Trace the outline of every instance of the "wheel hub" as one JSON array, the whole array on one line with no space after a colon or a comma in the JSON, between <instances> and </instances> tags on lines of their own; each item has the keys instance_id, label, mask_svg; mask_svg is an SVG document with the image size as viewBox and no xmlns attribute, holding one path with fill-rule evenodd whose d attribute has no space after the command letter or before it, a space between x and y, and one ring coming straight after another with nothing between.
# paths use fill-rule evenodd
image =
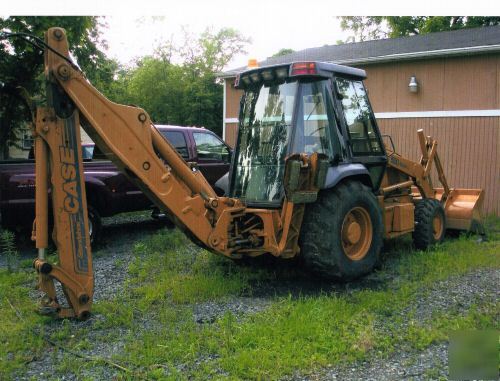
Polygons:
<instances>
[{"instance_id":1,"label":"wheel hub","mask_svg":"<svg viewBox=\"0 0 500 381\"><path fill-rule=\"evenodd\" d=\"M443 228L443 222L441 216L438 214L434 216L433 221L433 233L434 239L438 240L441 237Z\"/></svg>"},{"instance_id":2,"label":"wheel hub","mask_svg":"<svg viewBox=\"0 0 500 381\"><path fill-rule=\"evenodd\" d=\"M352 221L354 222L350 223L346 230L346 235L345 240L351 244L355 244L356 243L360 240L361 236L361 228L358 222Z\"/></svg>"},{"instance_id":3,"label":"wheel hub","mask_svg":"<svg viewBox=\"0 0 500 381\"><path fill-rule=\"evenodd\" d=\"M370 217L366 209L362 207L355 207L346 214L343 221L341 232L341 239L344 252L347 257L352 260L362 260L366 255L371 245L373 234L373 229Z\"/></svg>"}]
</instances>

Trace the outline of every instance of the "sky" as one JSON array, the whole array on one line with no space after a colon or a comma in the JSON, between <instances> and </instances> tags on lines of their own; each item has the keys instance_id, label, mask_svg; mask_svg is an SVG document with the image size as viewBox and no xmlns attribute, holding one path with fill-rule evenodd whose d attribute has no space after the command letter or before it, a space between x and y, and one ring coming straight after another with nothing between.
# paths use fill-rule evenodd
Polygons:
<instances>
[{"instance_id":1,"label":"sky","mask_svg":"<svg viewBox=\"0 0 500 381\"><path fill-rule=\"evenodd\" d=\"M182 42L182 26L197 36L209 26L216 31L225 27L230 27L239 31L242 35L251 39L251 43L246 46L247 54L239 54L227 65L226 69L247 65L248 58L264 59L284 48L290 48L296 50L336 43L340 39L344 40L349 36L349 32L343 32L340 27L340 20L331 12L311 12L305 17L302 5L289 2L254 5L249 1L248 9L234 7L234 2L221 2L218 7L211 6L210 1L197 4L196 8L177 4L171 11L161 16L141 16L132 14L105 17L108 27L103 29L103 36L109 47L107 54L125 65L136 57L150 54L160 43L171 39L178 44Z\"/></svg>"},{"instance_id":2,"label":"sky","mask_svg":"<svg viewBox=\"0 0 500 381\"><path fill-rule=\"evenodd\" d=\"M500 2L493 0L461 0L447 1L425 0L412 1L390 0L211 0L94 0L77 1L57 0L41 1L37 0L18 0L3 3L0 12L1 16L18 15L105 15L108 25L103 34L108 43L108 55L127 65L133 58L151 54L159 43L173 38L173 42L182 41L182 26L186 27L192 34L199 34L208 27L213 27L215 31L225 27L235 28L245 36L251 38L252 42L247 47L248 54L238 55L225 69L247 65L249 57L263 60L283 48L290 48L296 50L333 44L348 37L349 33L341 30L338 15L408 15L425 14L444 15L448 14L491 15L500 13Z\"/></svg>"}]
</instances>

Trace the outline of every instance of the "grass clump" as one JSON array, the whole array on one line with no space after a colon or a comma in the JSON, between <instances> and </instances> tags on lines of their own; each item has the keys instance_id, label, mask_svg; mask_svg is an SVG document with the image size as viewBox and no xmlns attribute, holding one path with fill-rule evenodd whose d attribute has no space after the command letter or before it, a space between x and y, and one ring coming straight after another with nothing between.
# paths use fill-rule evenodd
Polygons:
<instances>
[{"instance_id":1,"label":"grass clump","mask_svg":"<svg viewBox=\"0 0 500 381\"><path fill-rule=\"evenodd\" d=\"M12 375L24 368L25 364L31 361L40 355L46 345L45 341L34 328L40 325L46 319L34 313L34 306L32 301L29 296L29 289L28 285L33 285L33 275L31 272L21 271L12 273L4 269L0 269L0 379L5 380L9 379Z\"/></svg>"},{"instance_id":2,"label":"grass clump","mask_svg":"<svg viewBox=\"0 0 500 381\"><path fill-rule=\"evenodd\" d=\"M192 303L221 298L232 295L237 295L248 289L249 273L242 272L240 268L223 258L218 257L206 251L195 247L177 230L168 234L158 233L145 242L137 243L134 249L135 257L129 267L129 272L132 276L130 283L132 295L139 301L141 310L145 310L153 303L169 300L177 304Z\"/></svg>"},{"instance_id":3,"label":"grass clump","mask_svg":"<svg viewBox=\"0 0 500 381\"><path fill-rule=\"evenodd\" d=\"M19 253L16 247L15 242L15 236L13 232L6 230L0 230L0 250L2 255L6 257L7 267L8 271L11 272L19 266Z\"/></svg>"}]
</instances>

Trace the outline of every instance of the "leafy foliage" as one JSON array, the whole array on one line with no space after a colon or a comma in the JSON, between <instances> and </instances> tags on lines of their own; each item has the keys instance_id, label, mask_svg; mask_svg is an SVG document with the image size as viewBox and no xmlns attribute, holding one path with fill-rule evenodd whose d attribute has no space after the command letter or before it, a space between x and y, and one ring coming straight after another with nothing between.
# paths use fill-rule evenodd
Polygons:
<instances>
[{"instance_id":1,"label":"leafy foliage","mask_svg":"<svg viewBox=\"0 0 500 381\"><path fill-rule=\"evenodd\" d=\"M277 52L270 57L277 57L287 55L295 52L295 50L288 48L282 48Z\"/></svg>"},{"instance_id":2,"label":"leafy foliage","mask_svg":"<svg viewBox=\"0 0 500 381\"><path fill-rule=\"evenodd\" d=\"M222 84L218 83L216 76L236 54L244 52L244 46L250 41L233 29L224 28L216 32L208 29L196 38L185 31L184 40L179 46L170 42L159 47L153 56L144 57L137 62L138 67L120 72L114 86L111 86L110 97L115 101L122 103L131 103L142 107L148 112L155 123L164 124L203 126L221 135L222 128L223 91Z\"/></svg>"},{"instance_id":3,"label":"leafy foliage","mask_svg":"<svg viewBox=\"0 0 500 381\"><path fill-rule=\"evenodd\" d=\"M342 30L350 30L353 32L353 36L349 37L346 42L364 41L367 40L378 39L386 37L386 33L383 29L383 25L382 24L383 20L383 16L372 16L368 17L360 16L341 16L341 26Z\"/></svg>"},{"instance_id":4,"label":"leafy foliage","mask_svg":"<svg viewBox=\"0 0 500 381\"><path fill-rule=\"evenodd\" d=\"M44 92L42 71L43 57L42 53L22 39L16 38L0 41L0 81L4 85L0 89L0 157L7 155L7 144L16 142L18 128L29 121L30 115L26 106L19 95L18 88L22 87L31 95L41 97ZM12 16L7 18L0 18L0 31L4 31L29 33L43 39L44 32L50 27L59 26L66 30L71 51L91 82L99 88L104 89L113 81L113 77L118 66L116 62L108 59L100 49L106 43L102 39L99 29L102 25L97 17L84 16L72 17L62 16L52 17L33 16L25 17Z\"/></svg>"},{"instance_id":5,"label":"leafy foliage","mask_svg":"<svg viewBox=\"0 0 500 381\"><path fill-rule=\"evenodd\" d=\"M470 16L340 16L342 30L350 30L354 33L348 40L348 42L361 41L384 38L392 38L436 32L460 29L465 28L472 28L486 26L500 25L500 17Z\"/></svg>"},{"instance_id":6,"label":"leafy foliage","mask_svg":"<svg viewBox=\"0 0 500 381\"><path fill-rule=\"evenodd\" d=\"M106 96L119 103L139 105L149 112L153 120L158 123L204 126L220 134L222 125L222 85L217 82L216 75L236 54L244 52L244 46L250 41L234 29L226 28L215 31L208 29L196 37L185 31L184 40L177 45L171 42L159 46L154 55L140 58L133 68L122 67L116 61L108 59L101 50L106 44L101 35L102 23L100 18L83 16L62 17L16 17L0 18L0 31L31 33L43 39L43 34L49 27L58 26L66 29L70 50L91 83ZM23 40L17 38L9 41L0 41L0 158L7 157L9 144L16 145L20 129L31 117L29 110L19 93L19 87L26 89L28 94L43 99L44 83L42 72L43 57L41 53Z\"/></svg>"}]
</instances>

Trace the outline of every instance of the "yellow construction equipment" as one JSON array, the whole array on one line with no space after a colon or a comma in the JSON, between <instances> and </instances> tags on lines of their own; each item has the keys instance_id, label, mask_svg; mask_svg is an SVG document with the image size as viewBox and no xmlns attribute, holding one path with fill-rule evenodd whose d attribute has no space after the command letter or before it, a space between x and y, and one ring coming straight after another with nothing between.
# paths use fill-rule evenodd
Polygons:
<instances>
[{"instance_id":1,"label":"yellow construction equipment","mask_svg":"<svg viewBox=\"0 0 500 381\"><path fill-rule=\"evenodd\" d=\"M91 308L93 291L92 258L89 236L79 131L81 125L103 153L139 186L150 199L199 245L213 252L235 259L266 254L286 258L301 256L308 268L325 276L352 279L370 272L378 262L383 239L413 233L415 245L422 249L442 240L447 228L466 230L480 226L483 191L450 188L445 179L435 140L418 131L422 155L420 162L408 160L384 145L363 84L365 71L323 62L300 62L252 69L237 76L236 87L244 90L240 113L237 143L234 151L226 196L219 198L197 168L187 164L171 145L155 129L146 111L140 108L113 103L96 90L70 58L65 30L51 27L45 34L45 74L47 81L47 106L38 109L34 132L36 148L36 218L34 235L39 254L33 265L39 274L39 286L45 293L40 311L60 317L88 318ZM48 188L51 192L54 221L53 237L58 249L58 265L47 262L45 254L48 243ZM64 308L57 298L53 281L60 281L68 302ZM430 170L435 166L443 189L434 188L430 179Z\"/></svg>"}]
</instances>

